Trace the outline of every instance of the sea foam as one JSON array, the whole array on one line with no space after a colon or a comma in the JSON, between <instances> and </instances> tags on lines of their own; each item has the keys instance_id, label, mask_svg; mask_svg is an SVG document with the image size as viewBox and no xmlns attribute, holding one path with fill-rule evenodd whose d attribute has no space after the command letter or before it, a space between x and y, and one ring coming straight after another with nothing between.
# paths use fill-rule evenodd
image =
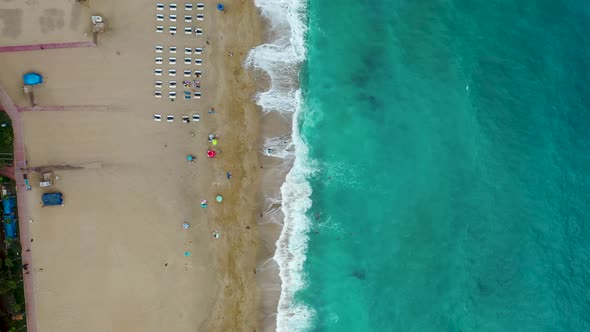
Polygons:
<instances>
[{"instance_id":1,"label":"sea foam","mask_svg":"<svg viewBox=\"0 0 590 332\"><path fill-rule=\"evenodd\" d=\"M310 221L305 213L311 206L310 196L312 191L308 179L313 170L308 155L308 149L299 134L298 122L303 108L301 91L299 87L299 69L306 56L305 41L306 27L306 0L255 0L255 5L260 8L262 14L268 21L271 42L258 46L251 51L246 61L247 66L265 71L270 79L270 89L256 95L256 101L264 112L279 111L293 114L292 136L289 140L283 137L267 138L264 145L264 153L273 157L294 159L293 164L281 188L282 211L284 215L284 224L276 245L277 249L273 258L278 263L281 282L281 295L278 303L276 328L278 332L288 332L307 330L314 312L303 304L294 302L294 294L305 286L303 267L306 257L307 246Z\"/></svg>"}]
</instances>

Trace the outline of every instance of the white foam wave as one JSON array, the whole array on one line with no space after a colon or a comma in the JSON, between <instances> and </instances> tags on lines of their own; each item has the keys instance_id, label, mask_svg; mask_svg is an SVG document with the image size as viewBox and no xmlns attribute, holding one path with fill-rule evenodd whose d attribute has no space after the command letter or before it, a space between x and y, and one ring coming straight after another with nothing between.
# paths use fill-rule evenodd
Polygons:
<instances>
[{"instance_id":1,"label":"white foam wave","mask_svg":"<svg viewBox=\"0 0 590 332\"><path fill-rule=\"evenodd\" d=\"M292 122L292 139L279 138L266 138L263 153L278 158L294 158L293 165L281 187L281 207L284 217L284 223L280 236L276 243L277 248L273 258L278 263L281 282L281 293L277 310L276 331L281 332L302 331L308 329L314 311L303 304L294 302L294 294L305 286L303 267L306 257L310 221L305 214L311 206L310 197L312 190L307 179L313 170L308 159L308 149L299 135L298 121L302 110L302 98L298 78L300 66L306 55L305 43L306 25L306 0L255 0L255 4L269 22L272 42L254 48L246 60L246 65L266 72L270 79L270 90L258 94L255 99L264 112L276 111L292 113L294 118Z\"/></svg>"}]
</instances>

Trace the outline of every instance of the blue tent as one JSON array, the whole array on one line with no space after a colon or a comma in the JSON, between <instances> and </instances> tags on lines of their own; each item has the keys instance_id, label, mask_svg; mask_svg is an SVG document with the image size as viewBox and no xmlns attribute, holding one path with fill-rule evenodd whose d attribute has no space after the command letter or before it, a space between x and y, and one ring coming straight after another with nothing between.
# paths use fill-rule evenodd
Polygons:
<instances>
[{"instance_id":1,"label":"blue tent","mask_svg":"<svg viewBox=\"0 0 590 332\"><path fill-rule=\"evenodd\" d=\"M23 76L23 80L25 85L37 85L42 83L43 81L43 77L39 74L31 72L24 75Z\"/></svg>"},{"instance_id":2,"label":"blue tent","mask_svg":"<svg viewBox=\"0 0 590 332\"><path fill-rule=\"evenodd\" d=\"M224 5L220 3L217 4L217 9L220 11L224 11Z\"/></svg>"},{"instance_id":3,"label":"blue tent","mask_svg":"<svg viewBox=\"0 0 590 332\"><path fill-rule=\"evenodd\" d=\"M63 198L62 193L44 193L42 196L42 200L43 206L48 206L63 205Z\"/></svg>"}]
</instances>

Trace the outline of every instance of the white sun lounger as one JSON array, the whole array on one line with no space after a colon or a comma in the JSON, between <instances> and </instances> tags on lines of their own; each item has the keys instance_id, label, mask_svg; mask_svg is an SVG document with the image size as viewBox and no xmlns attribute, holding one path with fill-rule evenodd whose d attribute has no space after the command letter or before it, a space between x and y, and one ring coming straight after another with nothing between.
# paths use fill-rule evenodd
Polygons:
<instances>
[{"instance_id":1,"label":"white sun lounger","mask_svg":"<svg viewBox=\"0 0 590 332\"><path fill-rule=\"evenodd\" d=\"M191 71L189 70L184 70L183 73L184 77L190 77L191 75Z\"/></svg>"},{"instance_id":2,"label":"white sun lounger","mask_svg":"<svg viewBox=\"0 0 590 332\"><path fill-rule=\"evenodd\" d=\"M158 80L156 80L155 83L155 88L162 88L163 84L162 85L162 81Z\"/></svg>"},{"instance_id":3,"label":"white sun lounger","mask_svg":"<svg viewBox=\"0 0 590 332\"><path fill-rule=\"evenodd\" d=\"M171 22L176 22L177 18L177 15L175 14L171 14L170 13L169 18Z\"/></svg>"},{"instance_id":4,"label":"white sun lounger","mask_svg":"<svg viewBox=\"0 0 590 332\"><path fill-rule=\"evenodd\" d=\"M195 65L199 65L198 66L202 65L202 59L195 59Z\"/></svg>"},{"instance_id":5,"label":"white sun lounger","mask_svg":"<svg viewBox=\"0 0 590 332\"><path fill-rule=\"evenodd\" d=\"M202 77L203 74L202 71L197 70L195 71L194 72L194 76L198 78Z\"/></svg>"},{"instance_id":6,"label":"white sun lounger","mask_svg":"<svg viewBox=\"0 0 590 332\"><path fill-rule=\"evenodd\" d=\"M169 57L169 64L172 65L176 64L176 58L174 57Z\"/></svg>"},{"instance_id":7,"label":"white sun lounger","mask_svg":"<svg viewBox=\"0 0 590 332\"><path fill-rule=\"evenodd\" d=\"M176 11L177 9L177 4L172 3L168 6L170 6L170 10L172 11Z\"/></svg>"},{"instance_id":8,"label":"white sun lounger","mask_svg":"<svg viewBox=\"0 0 590 332\"><path fill-rule=\"evenodd\" d=\"M169 81L169 88L176 88L177 84L177 82L175 81Z\"/></svg>"},{"instance_id":9,"label":"white sun lounger","mask_svg":"<svg viewBox=\"0 0 590 332\"><path fill-rule=\"evenodd\" d=\"M184 64L186 64L190 65L192 61L192 58L185 57L184 60Z\"/></svg>"},{"instance_id":10,"label":"white sun lounger","mask_svg":"<svg viewBox=\"0 0 590 332\"><path fill-rule=\"evenodd\" d=\"M195 28L195 35L198 36L202 35L203 34L203 30L200 28Z\"/></svg>"},{"instance_id":11,"label":"white sun lounger","mask_svg":"<svg viewBox=\"0 0 590 332\"><path fill-rule=\"evenodd\" d=\"M174 120L174 116L172 115L167 115L166 119L168 123L169 122L173 122Z\"/></svg>"},{"instance_id":12,"label":"white sun lounger","mask_svg":"<svg viewBox=\"0 0 590 332\"><path fill-rule=\"evenodd\" d=\"M177 47L175 46L170 46L169 48L169 52L173 54L175 54L177 51Z\"/></svg>"},{"instance_id":13,"label":"white sun lounger","mask_svg":"<svg viewBox=\"0 0 590 332\"><path fill-rule=\"evenodd\" d=\"M154 114L153 119L154 117L154 121L161 122L161 114Z\"/></svg>"},{"instance_id":14,"label":"white sun lounger","mask_svg":"<svg viewBox=\"0 0 590 332\"><path fill-rule=\"evenodd\" d=\"M157 14L156 16L156 20L159 21L164 21L164 15L162 14Z\"/></svg>"},{"instance_id":15,"label":"white sun lounger","mask_svg":"<svg viewBox=\"0 0 590 332\"><path fill-rule=\"evenodd\" d=\"M185 15L184 18L184 22L189 23L193 22L192 21L192 16L190 15Z\"/></svg>"},{"instance_id":16,"label":"white sun lounger","mask_svg":"<svg viewBox=\"0 0 590 332\"><path fill-rule=\"evenodd\" d=\"M156 9L159 10L164 10L164 4L160 3L157 3L156 5Z\"/></svg>"},{"instance_id":17,"label":"white sun lounger","mask_svg":"<svg viewBox=\"0 0 590 332\"><path fill-rule=\"evenodd\" d=\"M158 90L157 89L154 93L155 98L161 98L162 94L162 92Z\"/></svg>"},{"instance_id":18,"label":"white sun lounger","mask_svg":"<svg viewBox=\"0 0 590 332\"><path fill-rule=\"evenodd\" d=\"M194 50L195 54L202 54L203 48L195 48Z\"/></svg>"},{"instance_id":19,"label":"white sun lounger","mask_svg":"<svg viewBox=\"0 0 590 332\"><path fill-rule=\"evenodd\" d=\"M175 34L177 31L177 27L175 26L170 26L169 29L171 34Z\"/></svg>"},{"instance_id":20,"label":"white sun lounger","mask_svg":"<svg viewBox=\"0 0 590 332\"><path fill-rule=\"evenodd\" d=\"M156 53L163 53L163 46L159 45L156 45L155 47Z\"/></svg>"},{"instance_id":21,"label":"white sun lounger","mask_svg":"<svg viewBox=\"0 0 590 332\"><path fill-rule=\"evenodd\" d=\"M176 69L169 69L169 76L176 76Z\"/></svg>"},{"instance_id":22,"label":"white sun lounger","mask_svg":"<svg viewBox=\"0 0 590 332\"><path fill-rule=\"evenodd\" d=\"M192 10L193 9L193 5L189 3L185 4L185 10L188 11Z\"/></svg>"},{"instance_id":23,"label":"white sun lounger","mask_svg":"<svg viewBox=\"0 0 590 332\"><path fill-rule=\"evenodd\" d=\"M204 19L204 14L198 14L197 13L196 18L198 21L203 21Z\"/></svg>"},{"instance_id":24,"label":"white sun lounger","mask_svg":"<svg viewBox=\"0 0 590 332\"><path fill-rule=\"evenodd\" d=\"M169 94L169 98L171 99L175 99L176 97L176 92L174 91L170 91Z\"/></svg>"},{"instance_id":25,"label":"white sun lounger","mask_svg":"<svg viewBox=\"0 0 590 332\"><path fill-rule=\"evenodd\" d=\"M163 60L164 59L160 56L157 56L155 59L155 63L158 64L162 64Z\"/></svg>"},{"instance_id":26,"label":"white sun lounger","mask_svg":"<svg viewBox=\"0 0 590 332\"><path fill-rule=\"evenodd\" d=\"M193 114L192 116L193 122L197 122L200 121L200 115L196 114Z\"/></svg>"},{"instance_id":27,"label":"white sun lounger","mask_svg":"<svg viewBox=\"0 0 590 332\"><path fill-rule=\"evenodd\" d=\"M162 76L162 71L163 73L162 69L158 69L160 68L156 69L155 70L155 75L158 76Z\"/></svg>"},{"instance_id":28,"label":"white sun lounger","mask_svg":"<svg viewBox=\"0 0 590 332\"><path fill-rule=\"evenodd\" d=\"M190 123L190 119L189 116L185 115L183 115L182 118L182 122L185 123Z\"/></svg>"},{"instance_id":29,"label":"white sun lounger","mask_svg":"<svg viewBox=\"0 0 590 332\"><path fill-rule=\"evenodd\" d=\"M197 10L204 10L205 5L202 3L198 3L196 4Z\"/></svg>"},{"instance_id":30,"label":"white sun lounger","mask_svg":"<svg viewBox=\"0 0 590 332\"><path fill-rule=\"evenodd\" d=\"M194 94L194 98L201 98L201 92L195 91Z\"/></svg>"},{"instance_id":31,"label":"white sun lounger","mask_svg":"<svg viewBox=\"0 0 590 332\"><path fill-rule=\"evenodd\" d=\"M156 32L161 33L163 33L164 29L164 27L162 26L156 26Z\"/></svg>"},{"instance_id":32,"label":"white sun lounger","mask_svg":"<svg viewBox=\"0 0 590 332\"><path fill-rule=\"evenodd\" d=\"M184 29L184 33L186 34L190 34L188 35L192 34L192 28L190 27L185 27Z\"/></svg>"},{"instance_id":33,"label":"white sun lounger","mask_svg":"<svg viewBox=\"0 0 590 332\"><path fill-rule=\"evenodd\" d=\"M185 47L184 49L184 53L188 55L192 54L192 48L188 47Z\"/></svg>"}]
</instances>

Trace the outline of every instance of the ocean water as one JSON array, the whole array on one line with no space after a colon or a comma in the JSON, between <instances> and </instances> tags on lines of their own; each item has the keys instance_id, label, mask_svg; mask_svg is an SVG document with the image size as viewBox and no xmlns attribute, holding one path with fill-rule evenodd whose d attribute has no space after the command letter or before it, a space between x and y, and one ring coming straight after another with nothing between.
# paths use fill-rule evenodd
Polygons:
<instances>
[{"instance_id":1,"label":"ocean water","mask_svg":"<svg viewBox=\"0 0 590 332\"><path fill-rule=\"evenodd\" d=\"M304 0L261 1L256 2L278 30L275 44L266 45L252 55L254 65L268 70L275 84L258 98L265 111L294 112L293 145L295 162L282 189L285 223L275 257L281 269L282 290L277 319L277 331L479 331L590 331L590 2L578 0L539 1L397 0Z\"/></svg>"}]
</instances>

